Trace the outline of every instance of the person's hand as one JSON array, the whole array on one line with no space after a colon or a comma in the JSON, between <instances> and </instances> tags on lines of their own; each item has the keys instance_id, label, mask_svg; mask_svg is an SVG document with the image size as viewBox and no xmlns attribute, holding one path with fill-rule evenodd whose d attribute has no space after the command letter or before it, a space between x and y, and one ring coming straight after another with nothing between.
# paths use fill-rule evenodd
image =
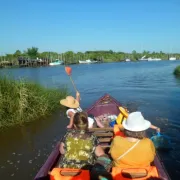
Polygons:
<instances>
[{"instance_id":1,"label":"person's hand","mask_svg":"<svg viewBox=\"0 0 180 180\"><path fill-rule=\"evenodd\" d=\"M160 128L157 127L156 130L157 133L160 133Z\"/></svg>"},{"instance_id":2,"label":"person's hand","mask_svg":"<svg viewBox=\"0 0 180 180\"><path fill-rule=\"evenodd\" d=\"M76 97L80 97L80 94L77 90L76 93Z\"/></svg>"}]
</instances>

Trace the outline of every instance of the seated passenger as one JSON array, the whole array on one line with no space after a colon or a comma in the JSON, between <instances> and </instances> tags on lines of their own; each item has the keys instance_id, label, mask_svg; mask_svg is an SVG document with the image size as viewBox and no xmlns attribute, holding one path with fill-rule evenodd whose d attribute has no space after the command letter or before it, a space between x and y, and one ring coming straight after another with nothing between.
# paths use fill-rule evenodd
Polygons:
<instances>
[{"instance_id":1,"label":"seated passenger","mask_svg":"<svg viewBox=\"0 0 180 180\"><path fill-rule=\"evenodd\" d=\"M110 149L110 153L113 160L115 166L118 167L144 167L149 166L152 161L154 160L155 154L155 148L153 142L149 139L145 137L145 129L146 131L149 127L150 129L151 124L149 121L145 120L141 113L142 112L132 112L134 113L130 113L126 121L123 121L122 126L123 124L124 132L126 137L116 136L113 140Z\"/></svg>"},{"instance_id":2,"label":"seated passenger","mask_svg":"<svg viewBox=\"0 0 180 180\"><path fill-rule=\"evenodd\" d=\"M123 120L124 122L127 118L129 114L129 110L128 112L127 108L121 107L119 107L120 112L116 120L117 123L114 127L114 132L115 136L117 135L118 137L118 135L123 137L125 136L123 132L124 130L123 125L122 127ZM151 124L150 128L156 130L157 133L160 132L160 128Z\"/></svg>"},{"instance_id":3,"label":"seated passenger","mask_svg":"<svg viewBox=\"0 0 180 180\"><path fill-rule=\"evenodd\" d=\"M69 126L68 124L67 128L73 128L73 118L75 113L78 112L82 112L82 110L79 104L80 100L80 93L78 92L76 92L76 100L75 98L71 96L67 96L66 99L64 99L60 100L60 104L66 107L67 107L66 115L68 115L66 116L70 119ZM94 120L93 118L89 117L88 118L88 128L93 128ZM100 124L101 126L101 123L96 121L98 125Z\"/></svg>"},{"instance_id":4,"label":"seated passenger","mask_svg":"<svg viewBox=\"0 0 180 180\"><path fill-rule=\"evenodd\" d=\"M74 121L74 129L66 133L60 144L60 152L62 155L59 165L59 167L66 168L76 168L80 169L84 167L87 167L94 164L95 162L95 156L100 157L105 155L105 154L102 148L99 144L99 142L96 136L89 132L88 131L88 123L87 114L83 112L77 112L76 114L75 112L73 123Z\"/></svg>"}]
</instances>

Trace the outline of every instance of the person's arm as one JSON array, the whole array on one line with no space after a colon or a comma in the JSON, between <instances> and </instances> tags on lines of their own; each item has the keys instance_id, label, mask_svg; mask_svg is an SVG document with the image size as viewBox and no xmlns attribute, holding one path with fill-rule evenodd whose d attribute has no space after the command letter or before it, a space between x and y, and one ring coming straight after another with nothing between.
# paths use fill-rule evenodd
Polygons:
<instances>
[{"instance_id":1,"label":"person's arm","mask_svg":"<svg viewBox=\"0 0 180 180\"><path fill-rule=\"evenodd\" d=\"M95 154L97 157L105 155L105 153L101 146L99 145L97 146L96 146L95 150Z\"/></svg>"},{"instance_id":2,"label":"person's arm","mask_svg":"<svg viewBox=\"0 0 180 180\"><path fill-rule=\"evenodd\" d=\"M104 125L103 125L98 117L96 117L94 118L96 122L98 127L103 128L104 128Z\"/></svg>"},{"instance_id":3,"label":"person's arm","mask_svg":"<svg viewBox=\"0 0 180 180\"><path fill-rule=\"evenodd\" d=\"M59 150L61 154L65 154L64 144L65 143L61 142L59 148Z\"/></svg>"},{"instance_id":4,"label":"person's arm","mask_svg":"<svg viewBox=\"0 0 180 180\"><path fill-rule=\"evenodd\" d=\"M80 94L77 90L76 95L76 99L79 103L80 101Z\"/></svg>"},{"instance_id":5,"label":"person's arm","mask_svg":"<svg viewBox=\"0 0 180 180\"><path fill-rule=\"evenodd\" d=\"M160 132L160 128L155 126L151 124L150 128L156 130L156 132Z\"/></svg>"},{"instance_id":6,"label":"person's arm","mask_svg":"<svg viewBox=\"0 0 180 180\"><path fill-rule=\"evenodd\" d=\"M66 127L68 128L72 128L73 126L74 118L74 114L71 110L68 114L69 118L70 116L70 121L68 126Z\"/></svg>"},{"instance_id":7,"label":"person's arm","mask_svg":"<svg viewBox=\"0 0 180 180\"><path fill-rule=\"evenodd\" d=\"M97 157L104 155L105 155L105 153L103 149L100 145L100 143L97 137L98 136L92 135L94 137L92 138L94 142L93 145L95 148L94 152Z\"/></svg>"},{"instance_id":8,"label":"person's arm","mask_svg":"<svg viewBox=\"0 0 180 180\"><path fill-rule=\"evenodd\" d=\"M68 133L67 131L61 140L59 147L59 150L61 154L65 154L65 144L66 138L68 134Z\"/></svg>"}]
</instances>

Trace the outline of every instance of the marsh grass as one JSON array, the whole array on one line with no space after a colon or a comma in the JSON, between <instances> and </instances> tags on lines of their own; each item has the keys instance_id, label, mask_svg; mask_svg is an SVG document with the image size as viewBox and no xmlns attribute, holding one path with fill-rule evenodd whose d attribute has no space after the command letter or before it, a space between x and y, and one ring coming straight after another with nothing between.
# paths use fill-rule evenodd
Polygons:
<instances>
[{"instance_id":1,"label":"marsh grass","mask_svg":"<svg viewBox=\"0 0 180 180\"><path fill-rule=\"evenodd\" d=\"M180 76L180 66L177 66L174 71L174 75L178 76L179 78Z\"/></svg>"},{"instance_id":2,"label":"marsh grass","mask_svg":"<svg viewBox=\"0 0 180 180\"><path fill-rule=\"evenodd\" d=\"M0 128L5 127L21 124L41 118L47 115L49 115L54 111L60 108L59 101L60 99L65 97L67 94L67 89L64 88L60 89L48 89L38 84L24 80L16 80L3 76L4 77L0 77Z\"/></svg>"}]
</instances>

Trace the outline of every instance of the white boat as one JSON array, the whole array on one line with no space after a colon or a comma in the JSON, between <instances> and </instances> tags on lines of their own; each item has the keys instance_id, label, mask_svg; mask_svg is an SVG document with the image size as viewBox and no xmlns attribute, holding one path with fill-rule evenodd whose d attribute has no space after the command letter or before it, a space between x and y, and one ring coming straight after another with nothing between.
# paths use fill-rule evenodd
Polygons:
<instances>
[{"instance_id":1,"label":"white boat","mask_svg":"<svg viewBox=\"0 0 180 180\"><path fill-rule=\"evenodd\" d=\"M159 58L150 58L152 57L148 58L148 61L159 61L163 59Z\"/></svg>"},{"instance_id":2,"label":"white boat","mask_svg":"<svg viewBox=\"0 0 180 180\"><path fill-rule=\"evenodd\" d=\"M125 59L126 62L130 62L131 60L127 58L128 59Z\"/></svg>"},{"instance_id":3,"label":"white boat","mask_svg":"<svg viewBox=\"0 0 180 180\"><path fill-rule=\"evenodd\" d=\"M169 60L171 61L176 60L176 57L170 57Z\"/></svg>"},{"instance_id":4,"label":"white boat","mask_svg":"<svg viewBox=\"0 0 180 180\"><path fill-rule=\"evenodd\" d=\"M160 58L154 58L148 57L150 58L144 58L147 56L144 56L140 59L138 60L143 61L159 61L163 59Z\"/></svg>"},{"instance_id":5,"label":"white boat","mask_svg":"<svg viewBox=\"0 0 180 180\"><path fill-rule=\"evenodd\" d=\"M60 65L64 63L62 62L64 61L56 59L54 62L49 63L50 66Z\"/></svg>"},{"instance_id":6,"label":"white boat","mask_svg":"<svg viewBox=\"0 0 180 180\"><path fill-rule=\"evenodd\" d=\"M144 56L138 60L141 61L148 61L147 57L146 59L145 57L147 56Z\"/></svg>"},{"instance_id":7,"label":"white boat","mask_svg":"<svg viewBox=\"0 0 180 180\"><path fill-rule=\"evenodd\" d=\"M92 61L90 59L83 61L79 60L79 63L82 64L86 64L97 63L99 61Z\"/></svg>"}]
</instances>

